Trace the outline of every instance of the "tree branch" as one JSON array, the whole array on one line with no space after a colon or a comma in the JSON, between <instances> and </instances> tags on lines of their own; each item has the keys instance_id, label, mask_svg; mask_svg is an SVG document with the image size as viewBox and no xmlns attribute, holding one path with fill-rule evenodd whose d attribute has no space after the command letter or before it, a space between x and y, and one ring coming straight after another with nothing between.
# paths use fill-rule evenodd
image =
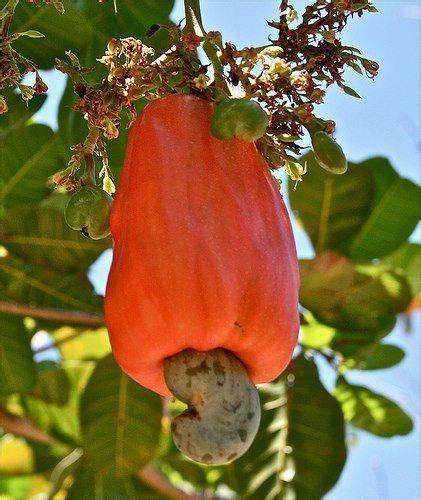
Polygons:
<instances>
[{"instance_id":1,"label":"tree branch","mask_svg":"<svg viewBox=\"0 0 421 500\"><path fill-rule=\"evenodd\" d=\"M21 316L29 316L36 319L42 319L50 321L56 321L62 323L67 323L91 326L103 326L105 323L104 315L88 313L81 311L74 311L59 309L34 307L27 305L4 301L0 301L0 312Z\"/></svg>"},{"instance_id":2,"label":"tree branch","mask_svg":"<svg viewBox=\"0 0 421 500\"><path fill-rule=\"evenodd\" d=\"M0 427L6 431L25 438L34 441L46 444L52 444L55 442L54 438L35 426L29 419L15 415L0 407Z\"/></svg>"},{"instance_id":3,"label":"tree branch","mask_svg":"<svg viewBox=\"0 0 421 500\"><path fill-rule=\"evenodd\" d=\"M20 436L32 441L47 444L53 444L57 441L51 435L38 428L27 418L12 414L3 408L0 408L0 428L17 436ZM193 500L199 500L201 497L195 494L189 494L171 484L161 472L151 465L147 465L136 473L138 478L151 488L171 499L178 500L192 499Z\"/></svg>"}]
</instances>

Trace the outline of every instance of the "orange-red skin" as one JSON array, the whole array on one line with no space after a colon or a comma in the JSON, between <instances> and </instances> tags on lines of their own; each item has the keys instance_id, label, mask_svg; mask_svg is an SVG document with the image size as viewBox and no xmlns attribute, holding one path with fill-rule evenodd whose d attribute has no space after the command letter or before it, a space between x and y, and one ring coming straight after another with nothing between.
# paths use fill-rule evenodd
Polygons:
<instances>
[{"instance_id":1,"label":"orange-red skin","mask_svg":"<svg viewBox=\"0 0 421 500\"><path fill-rule=\"evenodd\" d=\"M258 384L271 381L283 371L291 359L299 328L298 305L299 276L296 251L287 209L266 164L253 144L239 139L220 140L211 135L212 104L193 96L179 94L156 100L149 104L131 128L125 162L111 215L111 229L114 242L113 262L108 280L105 304L106 319L114 354L122 369L138 383L163 395L170 395L163 376L163 360L187 348L205 351L221 347L233 352L246 366L253 381Z\"/></svg>"}]
</instances>

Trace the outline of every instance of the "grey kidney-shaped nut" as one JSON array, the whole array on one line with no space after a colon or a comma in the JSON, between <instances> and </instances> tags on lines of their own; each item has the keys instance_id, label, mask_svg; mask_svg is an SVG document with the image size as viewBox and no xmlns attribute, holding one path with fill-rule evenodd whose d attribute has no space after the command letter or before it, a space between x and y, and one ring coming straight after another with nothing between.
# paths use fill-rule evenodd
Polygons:
<instances>
[{"instance_id":1,"label":"grey kidney-shaped nut","mask_svg":"<svg viewBox=\"0 0 421 500\"><path fill-rule=\"evenodd\" d=\"M260 405L258 392L241 361L231 352L220 348L202 353L189 348L165 360L164 365L164 376L169 389L179 399L188 405L188 410L174 418L172 425L172 433L175 444L186 456L200 463L217 465L231 462L245 453L252 443L259 427L260 419Z\"/></svg>"}]
</instances>

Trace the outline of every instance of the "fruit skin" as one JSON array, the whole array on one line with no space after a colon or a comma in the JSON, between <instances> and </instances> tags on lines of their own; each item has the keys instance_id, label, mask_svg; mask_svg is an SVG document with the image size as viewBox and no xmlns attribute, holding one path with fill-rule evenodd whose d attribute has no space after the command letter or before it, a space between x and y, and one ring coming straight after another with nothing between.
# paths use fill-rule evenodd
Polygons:
<instances>
[{"instance_id":1,"label":"fruit skin","mask_svg":"<svg viewBox=\"0 0 421 500\"><path fill-rule=\"evenodd\" d=\"M257 140L265 134L269 121L266 113L257 102L244 99L225 99L216 105L212 121L212 134L218 138L227 140L235 137L243 139L250 142Z\"/></svg>"},{"instance_id":2,"label":"fruit skin","mask_svg":"<svg viewBox=\"0 0 421 500\"><path fill-rule=\"evenodd\" d=\"M347 160L340 145L328 134L323 131L316 131L312 136L312 144L315 157L316 160L319 165L330 173L339 174L344 174L347 170Z\"/></svg>"},{"instance_id":3,"label":"fruit skin","mask_svg":"<svg viewBox=\"0 0 421 500\"><path fill-rule=\"evenodd\" d=\"M131 128L125 161L111 216L111 229L114 242L113 261L108 281L105 302L106 320L115 357L124 371L139 383L163 395L170 395L163 374L163 360L188 348L203 352L221 347L232 352L245 364L254 383L267 382L277 377L290 361L297 338L299 325L298 308L299 277L296 251L289 218L285 205L266 164L254 145L238 139L222 141L211 135L212 104L193 96L179 94L152 101Z\"/></svg>"},{"instance_id":4,"label":"fruit skin","mask_svg":"<svg viewBox=\"0 0 421 500\"><path fill-rule=\"evenodd\" d=\"M65 209L65 219L67 223L72 229L82 231L83 234L90 237L95 240L107 237L110 233L110 226L109 221L113 199L104 191L98 187L85 185L73 194L68 203Z\"/></svg>"}]
</instances>

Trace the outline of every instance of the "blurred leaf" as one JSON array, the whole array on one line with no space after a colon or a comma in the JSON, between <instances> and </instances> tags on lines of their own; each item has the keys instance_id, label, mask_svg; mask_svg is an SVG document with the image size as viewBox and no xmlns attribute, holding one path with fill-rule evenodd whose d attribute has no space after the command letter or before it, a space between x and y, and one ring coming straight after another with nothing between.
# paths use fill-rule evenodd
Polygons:
<instances>
[{"instance_id":1,"label":"blurred leaf","mask_svg":"<svg viewBox=\"0 0 421 500\"><path fill-rule=\"evenodd\" d=\"M9 477L0 477L0 497L4 500L19 500L34 499L38 495L48 491L48 483L45 477L40 474L35 475L28 475Z\"/></svg>"},{"instance_id":2,"label":"blurred leaf","mask_svg":"<svg viewBox=\"0 0 421 500\"><path fill-rule=\"evenodd\" d=\"M31 473L34 469L34 459L32 450L30 445L23 439L15 437L11 434L6 434L0 438L0 447L1 451L0 456L0 475L3 476L22 475Z\"/></svg>"},{"instance_id":3,"label":"blurred leaf","mask_svg":"<svg viewBox=\"0 0 421 500\"><path fill-rule=\"evenodd\" d=\"M36 372L31 350L29 338L22 321L20 318L0 314L0 321L1 325L0 334L0 395L5 395L17 392L26 392L31 390L35 382L35 378Z\"/></svg>"},{"instance_id":4,"label":"blurred leaf","mask_svg":"<svg viewBox=\"0 0 421 500\"><path fill-rule=\"evenodd\" d=\"M342 364L344 368L348 369L367 370L373 370L389 368L401 362L405 355L405 352L397 346L386 344L379 344L375 343L364 347L351 356L344 360Z\"/></svg>"},{"instance_id":5,"label":"blurred leaf","mask_svg":"<svg viewBox=\"0 0 421 500\"><path fill-rule=\"evenodd\" d=\"M382 262L395 268L399 268L404 272L407 279L410 284L414 296L421 293L421 245L419 244L406 242L400 248L382 260Z\"/></svg>"},{"instance_id":6,"label":"blurred leaf","mask_svg":"<svg viewBox=\"0 0 421 500\"><path fill-rule=\"evenodd\" d=\"M159 396L137 384L121 371L111 354L99 362L91 377L82 397L80 413L83 438L87 461L96 472L103 472L111 468L115 469L119 475L128 467L137 470L141 468L152 459L158 447L161 427L162 404Z\"/></svg>"},{"instance_id":7,"label":"blurred leaf","mask_svg":"<svg viewBox=\"0 0 421 500\"><path fill-rule=\"evenodd\" d=\"M0 141L4 139L6 135L15 129L23 127L28 120L39 110L46 100L46 95L44 94L34 96L31 100L26 102L22 99L21 95L15 92L10 92L5 95L9 108L8 112L2 115L0 125Z\"/></svg>"},{"instance_id":8,"label":"blurred leaf","mask_svg":"<svg viewBox=\"0 0 421 500\"><path fill-rule=\"evenodd\" d=\"M408 283L402 275L383 266L376 265L356 266L346 258L333 252L324 252L312 260L304 260L300 261L301 278L300 301L303 306L311 311L316 318L323 323L336 328L351 331L378 331L386 329L394 324L396 314L403 312L411 301L411 293Z\"/></svg>"},{"instance_id":9,"label":"blurred leaf","mask_svg":"<svg viewBox=\"0 0 421 500\"><path fill-rule=\"evenodd\" d=\"M54 468L51 474L50 483L51 481L51 488L48 495L48 499L53 499L56 494L61 490L66 479L76 471L82 462L83 452L81 448L76 448L70 453L61 460Z\"/></svg>"},{"instance_id":10,"label":"blurred leaf","mask_svg":"<svg viewBox=\"0 0 421 500\"><path fill-rule=\"evenodd\" d=\"M45 402L61 406L65 405L68 401L70 390L70 382L66 370L55 363L51 361L44 361L37 364L38 371L36 384L31 393L32 396Z\"/></svg>"},{"instance_id":11,"label":"blurred leaf","mask_svg":"<svg viewBox=\"0 0 421 500\"><path fill-rule=\"evenodd\" d=\"M368 388L349 384L342 379L338 383L334 394L342 406L344 414L345 420L354 426L381 437L391 437L397 435L405 435L411 432L413 428L412 420L397 404L383 396L372 391Z\"/></svg>"},{"instance_id":12,"label":"blurred leaf","mask_svg":"<svg viewBox=\"0 0 421 500\"><path fill-rule=\"evenodd\" d=\"M85 464L77 470L74 481L66 497L67 500L79 500L83 498L83 500L133 500L136 496L132 479L127 476L118 476L111 471L105 474L99 474Z\"/></svg>"},{"instance_id":13,"label":"blurred leaf","mask_svg":"<svg viewBox=\"0 0 421 500\"><path fill-rule=\"evenodd\" d=\"M22 32L29 28L37 30L44 34L45 38L34 40L21 38L14 45L15 50L32 60L40 68L50 68L54 66L55 58L63 58L66 50L70 50L75 53L85 50L91 43L95 35L91 22L78 9L73 2L65 0L64 3L66 11L64 15L60 14L52 5L37 7L34 3L22 2L13 17L12 30L16 32Z\"/></svg>"},{"instance_id":14,"label":"blurred leaf","mask_svg":"<svg viewBox=\"0 0 421 500\"><path fill-rule=\"evenodd\" d=\"M7 140L0 140L2 166L0 176L0 216L4 215L5 209L22 205L27 205L39 202L47 192L47 181L49 176L59 169L58 156L58 146L53 132L50 128L42 125L36 124L13 130L7 136Z\"/></svg>"},{"instance_id":15,"label":"blurred leaf","mask_svg":"<svg viewBox=\"0 0 421 500\"><path fill-rule=\"evenodd\" d=\"M64 274L48 267L42 267L38 265L32 265L16 258L8 257L0 258L0 294L4 299L34 306L63 308L94 312L102 311L103 298L94 294L92 286L84 273L72 273Z\"/></svg>"},{"instance_id":16,"label":"blurred leaf","mask_svg":"<svg viewBox=\"0 0 421 500\"><path fill-rule=\"evenodd\" d=\"M333 328L320 323L309 313L305 313L305 319L306 323L301 325L300 332L300 343L305 347L311 349L320 349L329 346L336 334L336 330Z\"/></svg>"},{"instance_id":17,"label":"blurred leaf","mask_svg":"<svg viewBox=\"0 0 421 500\"><path fill-rule=\"evenodd\" d=\"M69 360L100 359L111 352L111 348L106 327L93 330L85 330L68 326L63 326L52 332L54 339L59 342L68 338L72 339L60 344L58 348L63 358Z\"/></svg>"},{"instance_id":18,"label":"blurred leaf","mask_svg":"<svg viewBox=\"0 0 421 500\"><path fill-rule=\"evenodd\" d=\"M293 210L298 212L299 219L310 238L316 251L320 252L327 248L340 250L358 233L369 215L374 194L374 183L369 171L361 165L355 164L350 164L346 175L335 176L321 170L314 158L313 153L307 153L301 160L307 162L307 172L304 181L294 190L294 183L289 182L289 196L291 204Z\"/></svg>"},{"instance_id":19,"label":"blurred leaf","mask_svg":"<svg viewBox=\"0 0 421 500\"><path fill-rule=\"evenodd\" d=\"M291 363L286 375L273 384L269 384L262 389L263 411L262 420L258 434L250 450L241 458L227 467L228 485L238 493L240 498L292 498L315 499L322 498L335 484L343 468L346 458L344 422L342 412L336 400L328 393L320 382L315 363L300 356Z\"/></svg>"},{"instance_id":20,"label":"blurred leaf","mask_svg":"<svg viewBox=\"0 0 421 500\"><path fill-rule=\"evenodd\" d=\"M59 407L34 398L29 396L24 397L24 402L27 415L35 422L37 426L54 436L61 441L71 444L76 443L80 443L81 439L80 434L80 426L78 416L80 397L94 368L94 364L90 362L71 362L63 364L71 384L70 394L67 403L63 406Z\"/></svg>"},{"instance_id":21,"label":"blurred leaf","mask_svg":"<svg viewBox=\"0 0 421 500\"><path fill-rule=\"evenodd\" d=\"M376 190L376 199L370 214L364 225L354 238L349 248L349 255L355 260L369 260L387 255L396 249L406 241L415 228L420 216L420 190L415 184L408 180L400 177L386 158L372 158L359 165L372 173L375 182Z\"/></svg>"},{"instance_id":22,"label":"blurred leaf","mask_svg":"<svg viewBox=\"0 0 421 500\"><path fill-rule=\"evenodd\" d=\"M95 241L85 237L80 233L69 228L65 222L63 212L57 209L41 206L36 207L20 207L9 211L2 223L0 230L0 243L14 255L27 261L37 266L43 266L63 272L86 271L89 267L104 250L111 246L111 238Z\"/></svg>"}]
</instances>

